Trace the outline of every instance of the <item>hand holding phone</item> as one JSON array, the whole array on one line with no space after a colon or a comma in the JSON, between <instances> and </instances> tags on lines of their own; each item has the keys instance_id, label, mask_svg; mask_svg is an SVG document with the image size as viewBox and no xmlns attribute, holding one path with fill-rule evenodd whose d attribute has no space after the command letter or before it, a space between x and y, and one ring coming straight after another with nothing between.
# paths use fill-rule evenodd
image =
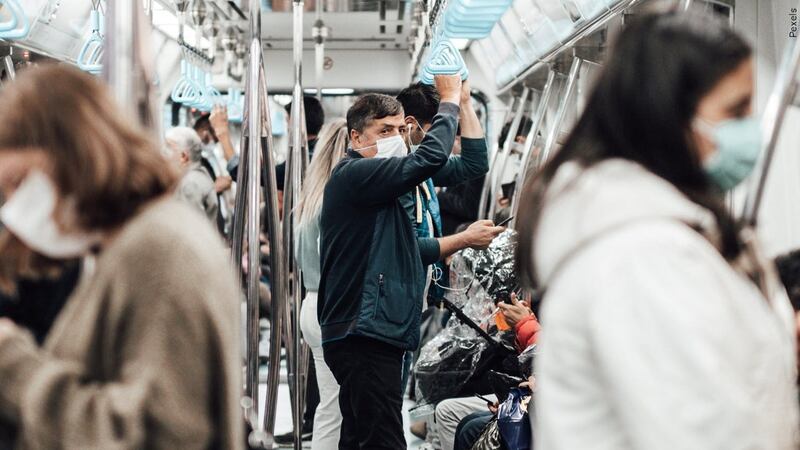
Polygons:
<instances>
[{"instance_id":1,"label":"hand holding phone","mask_svg":"<svg viewBox=\"0 0 800 450\"><path fill-rule=\"evenodd\" d=\"M514 217L515 216L509 216L509 217L497 224L495 226L499 227L504 226L510 222Z\"/></svg>"}]
</instances>

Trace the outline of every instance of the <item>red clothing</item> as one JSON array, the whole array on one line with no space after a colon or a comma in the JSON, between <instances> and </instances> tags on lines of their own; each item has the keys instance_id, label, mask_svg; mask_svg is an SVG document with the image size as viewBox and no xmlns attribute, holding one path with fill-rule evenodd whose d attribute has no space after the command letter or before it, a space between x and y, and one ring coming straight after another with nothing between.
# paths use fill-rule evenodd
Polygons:
<instances>
[{"instance_id":1,"label":"red clothing","mask_svg":"<svg viewBox=\"0 0 800 450\"><path fill-rule=\"evenodd\" d=\"M534 314L531 315L523 319L515 325L516 343L519 351L523 351L530 346L537 342L538 335L541 330L541 326Z\"/></svg>"}]
</instances>

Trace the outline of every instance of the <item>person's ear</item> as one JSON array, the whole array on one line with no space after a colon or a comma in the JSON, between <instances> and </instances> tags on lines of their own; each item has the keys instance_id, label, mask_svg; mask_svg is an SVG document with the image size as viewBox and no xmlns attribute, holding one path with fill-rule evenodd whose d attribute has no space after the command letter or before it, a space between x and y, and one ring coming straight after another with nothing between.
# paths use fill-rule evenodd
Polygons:
<instances>
[{"instance_id":1,"label":"person's ear","mask_svg":"<svg viewBox=\"0 0 800 450\"><path fill-rule=\"evenodd\" d=\"M358 131L354 130L350 130L350 139L351 143L358 144L360 143L360 136L358 132Z\"/></svg>"}]
</instances>

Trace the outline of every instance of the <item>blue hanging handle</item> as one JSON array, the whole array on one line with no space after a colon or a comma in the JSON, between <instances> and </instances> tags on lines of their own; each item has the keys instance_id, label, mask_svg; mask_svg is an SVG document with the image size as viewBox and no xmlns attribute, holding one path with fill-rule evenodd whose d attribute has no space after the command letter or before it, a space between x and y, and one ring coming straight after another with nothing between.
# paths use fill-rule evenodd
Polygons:
<instances>
[{"instance_id":1,"label":"blue hanging handle","mask_svg":"<svg viewBox=\"0 0 800 450\"><path fill-rule=\"evenodd\" d=\"M196 87L198 90L199 96L197 108L205 112L210 111L213 106L211 92L207 83L206 73L199 67L196 67L195 77Z\"/></svg>"},{"instance_id":2,"label":"blue hanging handle","mask_svg":"<svg viewBox=\"0 0 800 450\"><path fill-rule=\"evenodd\" d=\"M187 90L185 94L187 101L184 103L191 107L196 108L202 107L202 88L197 81L197 67L189 63L188 68L187 84L188 82Z\"/></svg>"},{"instance_id":3,"label":"blue hanging handle","mask_svg":"<svg viewBox=\"0 0 800 450\"><path fill-rule=\"evenodd\" d=\"M181 76L171 92L171 97L174 102L187 104L194 101L196 98L191 85L189 77L189 65L185 60L181 60Z\"/></svg>"},{"instance_id":4,"label":"blue hanging handle","mask_svg":"<svg viewBox=\"0 0 800 450\"><path fill-rule=\"evenodd\" d=\"M243 118L243 111L242 98L241 91L237 89L230 89L228 93L227 110L228 108L228 118L230 122L237 123L241 123Z\"/></svg>"},{"instance_id":5,"label":"blue hanging handle","mask_svg":"<svg viewBox=\"0 0 800 450\"><path fill-rule=\"evenodd\" d=\"M102 70L102 58L104 51L104 38L101 32L101 17L100 12L92 9L91 14L92 31L89 37L82 47L77 59L77 64L80 69L93 74L99 74Z\"/></svg>"},{"instance_id":6,"label":"blue hanging handle","mask_svg":"<svg viewBox=\"0 0 800 450\"><path fill-rule=\"evenodd\" d=\"M463 81L467 78L469 73L458 49L448 39L441 36L437 36L434 41L426 63L423 68L420 75L420 80L426 84L434 85L434 75L451 75L460 74Z\"/></svg>"},{"instance_id":7,"label":"blue hanging handle","mask_svg":"<svg viewBox=\"0 0 800 450\"><path fill-rule=\"evenodd\" d=\"M11 14L11 19L5 22L0 23L0 39L4 39L8 40L13 39L22 39L26 38L30 31L30 23L23 9L16 0L0 0L0 3L10 10Z\"/></svg>"},{"instance_id":8,"label":"blue hanging handle","mask_svg":"<svg viewBox=\"0 0 800 450\"><path fill-rule=\"evenodd\" d=\"M15 11L14 7L10 5L10 3L0 0L0 5L5 5L10 12L10 18L6 21L0 23L0 32L12 31L16 29L18 25L19 21L18 16Z\"/></svg>"},{"instance_id":9,"label":"blue hanging handle","mask_svg":"<svg viewBox=\"0 0 800 450\"><path fill-rule=\"evenodd\" d=\"M205 77L205 82L211 106L212 109L214 105L225 105L225 100L220 92L212 84L213 80L211 72L206 72Z\"/></svg>"}]
</instances>

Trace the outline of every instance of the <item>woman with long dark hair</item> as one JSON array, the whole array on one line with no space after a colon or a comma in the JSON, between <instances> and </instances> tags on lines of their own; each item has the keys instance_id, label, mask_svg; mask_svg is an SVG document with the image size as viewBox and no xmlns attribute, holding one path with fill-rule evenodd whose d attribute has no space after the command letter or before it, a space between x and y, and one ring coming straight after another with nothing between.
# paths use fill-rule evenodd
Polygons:
<instances>
[{"instance_id":1,"label":"woman with long dark hair","mask_svg":"<svg viewBox=\"0 0 800 450\"><path fill-rule=\"evenodd\" d=\"M796 369L794 315L770 268L759 260L748 235L739 231L724 203L724 193L743 181L753 169L760 147L759 123L752 115L754 66L751 48L737 33L712 18L688 13L647 14L630 21L617 39L583 113L563 148L524 188L519 221L518 264L526 283L545 290L541 316L545 331L538 367L536 450L715 449L796 449L798 418L794 382Z\"/></svg>"}]
</instances>

